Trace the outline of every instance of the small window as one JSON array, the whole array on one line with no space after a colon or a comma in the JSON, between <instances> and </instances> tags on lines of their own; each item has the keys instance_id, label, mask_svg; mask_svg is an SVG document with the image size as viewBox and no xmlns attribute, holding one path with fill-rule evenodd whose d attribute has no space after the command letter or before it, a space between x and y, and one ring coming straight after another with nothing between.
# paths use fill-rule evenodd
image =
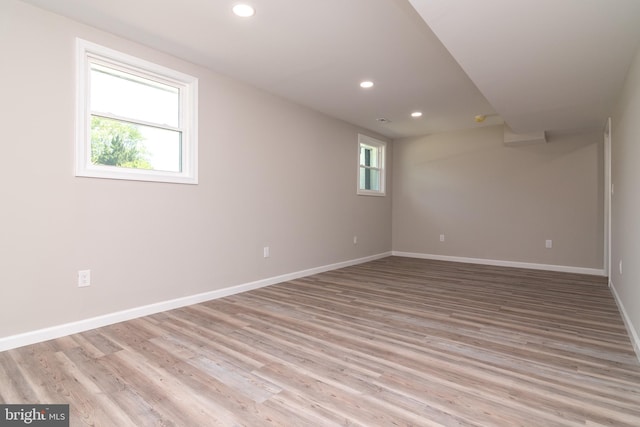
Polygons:
<instances>
[{"instance_id":1,"label":"small window","mask_svg":"<svg viewBox=\"0 0 640 427\"><path fill-rule=\"evenodd\" d=\"M358 189L357 193L361 195L375 195L380 196L385 195L385 153L386 143L363 135L359 135L358 142L359 142L358 165Z\"/></svg>"},{"instance_id":2,"label":"small window","mask_svg":"<svg viewBox=\"0 0 640 427\"><path fill-rule=\"evenodd\" d=\"M179 72L91 43L78 39L78 98L76 152L76 176L197 184L197 79Z\"/></svg>"}]
</instances>

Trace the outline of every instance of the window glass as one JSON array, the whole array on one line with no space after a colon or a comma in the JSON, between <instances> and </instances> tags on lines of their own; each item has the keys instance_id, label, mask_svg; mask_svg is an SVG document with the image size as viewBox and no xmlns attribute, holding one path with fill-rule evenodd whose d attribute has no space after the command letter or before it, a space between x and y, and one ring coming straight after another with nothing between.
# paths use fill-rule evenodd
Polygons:
<instances>
[{"instance_id":1,"label":"window glass","mask_svg":"<svg viewBox=\"0 0 640 427\"><path fill-rule=\"evenodd\" d=\"M136 125L126 122L95 116L91 117L91 163L97 165L113 166L129 168L176 172L180 172L181 166L180 158L181 146L181 136L180 132L141 125Z\"/></svg>"},{"instance_id":2,"label":"window glass","mask_svg":"<svg viewBox=\"0 0 640 427\"><path fill-rule=\"evenodd\" d=\"M91 63L91 71L90 84L91 90L90 97L91 103L90 108L92 112L99 112L134 120L175 127L179 127L179 89L128 73L94 63Z\"/></svg>"}]
</instances>

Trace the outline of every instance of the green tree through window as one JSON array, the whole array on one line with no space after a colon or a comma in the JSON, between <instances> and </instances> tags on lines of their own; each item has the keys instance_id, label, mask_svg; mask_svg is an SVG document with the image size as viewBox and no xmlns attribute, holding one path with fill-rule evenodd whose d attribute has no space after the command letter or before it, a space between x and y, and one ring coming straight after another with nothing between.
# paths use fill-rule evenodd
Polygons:
<instances>
[{"instance_id":1,"label":"green tree through window","mask_svg":"<svg viewBox=\"0 0 640 427\"><path fill-rule=\"evenodd\" d=\"M148 159L148 154L143 143L144 139L142 135L135 125L100 117L92 116L91 121L91 161L93 164L141 169L153 169Z\"/></svg>"}]
</instances>

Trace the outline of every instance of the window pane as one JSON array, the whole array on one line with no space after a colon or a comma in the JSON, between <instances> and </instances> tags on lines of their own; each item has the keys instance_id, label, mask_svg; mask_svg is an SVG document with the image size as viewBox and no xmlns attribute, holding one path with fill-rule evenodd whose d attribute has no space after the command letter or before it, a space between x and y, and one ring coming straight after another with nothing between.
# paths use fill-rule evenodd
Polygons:
<instances>
[{"instance_id":1,"label":"window pane","mask_svg":"<svg viewBox=\"0 0 640 427\"><path fill-rule=\"evenodd\" d=\"M360 167L360 177L359 184L361 190L365 190L380 191L380 171L376 169L372 169L364 167Z\"/></svg>"},{"instance_id":2,"label":"window pane","mask_svg":"<svg viewBox=\"0 0 640 427\"><path fill-rule=\"evenodd\" d=\"M360 164L366 166L379 167L378 161L378 157L379 148L370 146L362 144L360 146Z\"/></svg>"},{"instance_id":3,"label":"window pane","mask_svg":"<svg viewBox=\"0 0 640 427\"><path fill-rule=\"evenodd\" d=\"M360 165L369 166L370 166L370 155L371 149L365 146L361 145L360 148Z\"/></svg>"},{"instance_id":4,"label":"window pane","mask_svg":"<svg viewBox=\"0 0 640 427\"><path fill-rule=\"evenodd\" d=\"M92 116L91 127L91 163L99 165L106 165L127 168L175 172L181 172L181 132L133 124L100 117Z\"/></svg>"},{"instance_id":5,"label":"window pane","mask_svg":"<svg viewBox=\"0 0 640 427\"><path fill-rule=\"evenodd\" d=\"M178 88L170 86L104 66L91 63L91 79L90 108L92 112L106 113L135 120L139 120L172 127L179 127L179 92Z\"/></svg>"}]
</instances>

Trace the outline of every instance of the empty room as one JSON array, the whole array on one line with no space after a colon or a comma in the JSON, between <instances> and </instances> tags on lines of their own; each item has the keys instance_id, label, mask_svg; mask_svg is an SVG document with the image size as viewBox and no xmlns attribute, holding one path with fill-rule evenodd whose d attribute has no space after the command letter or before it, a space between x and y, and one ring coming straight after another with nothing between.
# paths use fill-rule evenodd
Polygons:
<instances>
[{"instance_id":1,"label":"empty room","mask_svg":"<svg viewBox=\"0 0 640 427\"><path fill-rule=\"evenodd\" d=\"M0 426L640 426L640 192L640 51L640 2L636 0L182 0L0 0L0 75L2 79L3 166L0 170Z\"/></svg>"}]
</instances>

